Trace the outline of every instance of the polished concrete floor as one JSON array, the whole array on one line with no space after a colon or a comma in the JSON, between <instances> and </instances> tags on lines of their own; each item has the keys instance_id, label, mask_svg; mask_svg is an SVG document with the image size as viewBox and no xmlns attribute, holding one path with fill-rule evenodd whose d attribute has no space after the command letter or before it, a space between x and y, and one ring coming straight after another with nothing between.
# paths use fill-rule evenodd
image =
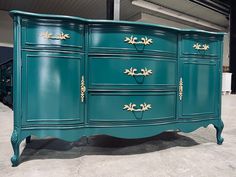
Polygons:
<instances>
[{"instance_id":1,"label":"polished concrete floor","mask_svg":"<svg viewBox=\"0 0 236 177\"><path fill-rule=\"evenodd\" d=\"M223 95L222 114L222 118L225 124L223 135L225 139L223 145L216 145L215 130L211 124L208 128L201 128L189 134L181 133L164 133L155 137L135 140L127 140L114 138L107 136L100 136L90 137L87 142L87 138L77 142L71 143L56 139L51 138L47 139L38 139L34 137L31 143L27 145L23 141L21 145L21 164L17 167L11 167L10 158L12 154L12 150L10 142L10 137L12 129L12 111L7 107L0 103L0 177L95 177L236 177L236 95Z\"/></svg>"}]
</instances>

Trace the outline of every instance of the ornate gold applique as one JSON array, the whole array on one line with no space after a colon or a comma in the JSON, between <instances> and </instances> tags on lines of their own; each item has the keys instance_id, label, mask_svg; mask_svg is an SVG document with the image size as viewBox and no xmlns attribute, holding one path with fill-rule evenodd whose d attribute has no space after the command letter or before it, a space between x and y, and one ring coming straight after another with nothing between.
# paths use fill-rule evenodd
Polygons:
<instances>
[{"instance_id":1,"label":"ornate gold applique","mask_svg":"<svg viewBox=\"0 0 236 177\"><path fill-rule=\"evenodd\" d=\"M124 43L125 42L127 42L129 44L138 44L149 45L153 43L152 39L151 38L143 37L142 36L141 41L137 41L137 37L130 36L132 37L125 37Z\"/></svg>"},{"instance_id":2,"label":"ornate gold applique","mask_svg":"<svg viewBox=\"0 0 236 177\"><path fill-rule=\"evenodd\" d=\"M140 106L141 108L136 109L135 106L136 108L136 104L131 103L127 105L124 105L123 109L128 111L135 112L140 112L149 111L147 110L151 109L151 104L145 104L147 103L140 104Z\"/></svg>"},{"instance_id":3,"label":"ornate gold applique","mask_svg":"<svg viewBox=\"0 0 236 177\"><path fill-rule=\"evenodd\" d=\"M62 40L69 39L70 38L69 34L64 34L62 31L61 33L54 36L53 35L51 32L50 34L47 30L47 32L43 32L42 31L41 36L46 39L51 39Z\"/></svg>"}]
</instances>

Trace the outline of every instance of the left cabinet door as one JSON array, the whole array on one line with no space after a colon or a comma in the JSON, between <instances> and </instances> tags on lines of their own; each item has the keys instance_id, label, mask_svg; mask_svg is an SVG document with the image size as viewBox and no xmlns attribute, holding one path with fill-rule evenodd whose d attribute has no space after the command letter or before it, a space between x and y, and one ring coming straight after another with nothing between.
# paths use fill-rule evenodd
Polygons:
<instances>
[{"instance_id":1,"label":"left cabinet door","mask_svg":"<svg viewBox=\"0 0 236 177\"><path fill-rule=\"evenodd\" d=\"M81 103L80 93L80 85L84 70L84 59L83 54L75 53L66 53L44 52L31 52L23 51L22 54L22 125L58 125L79 124L84 122L84 104Z\"/></svg>"}]
</instances>

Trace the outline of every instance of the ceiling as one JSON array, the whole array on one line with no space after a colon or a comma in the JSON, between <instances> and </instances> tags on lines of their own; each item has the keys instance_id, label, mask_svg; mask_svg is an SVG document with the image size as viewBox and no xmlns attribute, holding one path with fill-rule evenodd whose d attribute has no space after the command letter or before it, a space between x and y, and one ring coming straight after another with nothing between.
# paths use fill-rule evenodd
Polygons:
<instances>
[{"instance_id":1,"label":"ceiling","mask_svg":"<svg viewBox=\"0 0 236 177\"><path fill-rule=\"evenodd\" d=\"M19 1L13 0L0 0L0 10L10 11L14 9L40 13L60 14L78 16L86 18L99 19L106 19L106 0L53 0L42 1L30 0L23 0ZM179 13L186 14L211 23L227 28L229 23L229 22L225 15L222 14L200 5L190 0L180 0L176 1L172 0L145 0L148 2L174 10ZM153 11L133 5L131 0L120 0L121 4L120 19L123 20L131 20L133 16L143 12L156 16L162 16L162 15ZM163 16L167 19L168 17Z\"/></svg>"},{"instance_id":2,"label":"ceiling","mask_svg":"<svg viewBox=\"0 0 236 177\"><path fill-rule=\"evenodd\" d=\"M153 2L151 3L156 4L182 13L185 14L210 22L224 27L228 27L228 20L225 15L223 15L210 9L195 3L189 0L178 0L178 4L177 1L169 0L148 0L148 2Z\"/></svg>"}]
</instances>

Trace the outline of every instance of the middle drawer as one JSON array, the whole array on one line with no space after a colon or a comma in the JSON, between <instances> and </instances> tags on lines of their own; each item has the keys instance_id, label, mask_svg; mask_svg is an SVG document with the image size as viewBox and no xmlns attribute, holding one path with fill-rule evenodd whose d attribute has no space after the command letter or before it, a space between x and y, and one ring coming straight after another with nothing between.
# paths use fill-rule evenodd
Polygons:
<instances>
[{"instance_id":1,"label":"middle drawer","mask_svg":"<svg viewBox=\"0 0 236 177\"><path fill-rule=\"evenodd\" d=\"M88 68L89 74L89 88L113 88L118 89L139 88L137 89L144 88L144 89L151 88L172 87L176 87L177 67L177 60L173 59L154 58L148 57L150 58L134 57L115 57L111 56L107 57L91 56L89 59L89 70Z\"/></svg>"}]
</instances>

